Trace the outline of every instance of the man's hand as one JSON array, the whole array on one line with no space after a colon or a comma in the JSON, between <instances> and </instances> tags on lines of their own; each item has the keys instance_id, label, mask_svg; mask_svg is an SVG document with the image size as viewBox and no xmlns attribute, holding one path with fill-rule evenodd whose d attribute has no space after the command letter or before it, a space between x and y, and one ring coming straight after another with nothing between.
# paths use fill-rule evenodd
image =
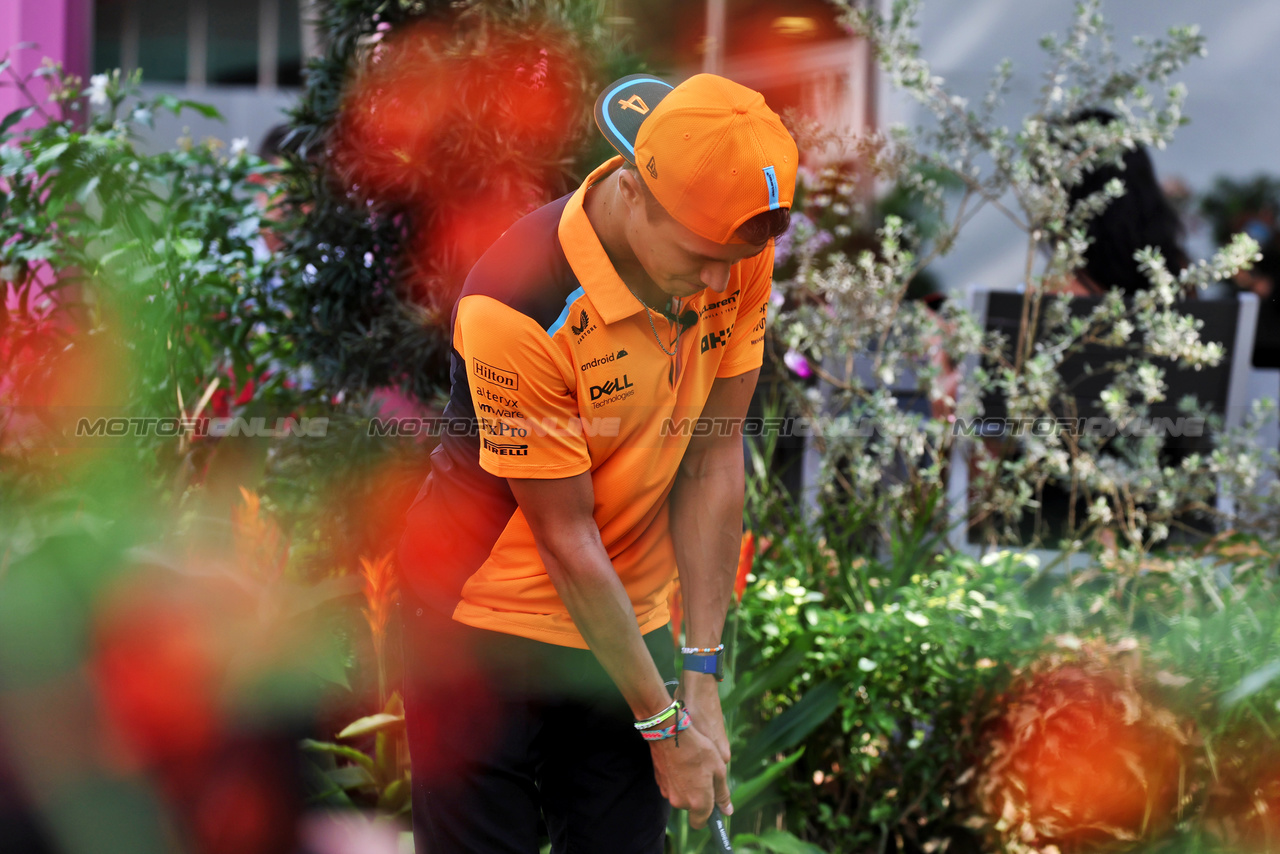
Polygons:
<instances>
[{"instance_id":1,"label":"man's hand","mask_svg":"<svg viewBox=\"0 0 1280 854\"><path fill-rule=\"evenodd\" d=\"M716 746L698 730L696 724L680 733L679 738L649 742L657 781L663 795L674 809L688 809L690 825L697 830L707 824L713 806L718 804L725 816L733 813L726 776L726 766Z\"/></svg>"},{"instance_id":2,"label":"man's hand","mask_svg":"<svg viewBox=\"0 0 1280 854\"><path fill-rule=\"evenodd\" d=\"M727 766L731 757L729 742L726 731L719 693L719 683L712 674L685 671L677 696L689 710L694 727L711 741L718 751L723 761Z\"/></svg>"}]
</instances>

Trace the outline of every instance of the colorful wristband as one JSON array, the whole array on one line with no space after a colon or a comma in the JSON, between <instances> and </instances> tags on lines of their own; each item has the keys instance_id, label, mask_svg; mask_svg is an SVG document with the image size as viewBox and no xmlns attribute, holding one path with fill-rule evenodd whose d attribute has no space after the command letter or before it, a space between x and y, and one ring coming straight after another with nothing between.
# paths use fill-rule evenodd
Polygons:
<instances>
[{"instance_id":1,"label":"colorful wristband","mask_svg":"<svg viewBox=\"0 0 1280 854\"><path fill-rule=\"evenodd\" d=\"M664 727L646 729L640 732L641 736L647 741L659 741L674 738L678 747L678 734L691 726L691 719L689 713L682 708L676 722Z\"/></svg>"},{"instance_id":2,"label":"colorful wristband","mask_svg":"<svg viewBox=\"0 0 1280 854\"><path fill-rule=\"evenodd\" d=\"M673 717L677 717L683 709L683 705L677 698L666 708L652 717L646 719L638 720L634 723L635 728L640 731L649 730L659 726Z\"/></svg>"},{"instance_id":3,"label":"colorful wristband","mask_svg":"<svg viewBox=\"0 0 1280 854\"><path fill-rule=\"evenodd\" d=\"M703 648L681 647L681 655L700 655L704 656L717 654L721 652L725 649L725 645L722 643L715 647L709 648Z\"/></svg>"}]
</instances>

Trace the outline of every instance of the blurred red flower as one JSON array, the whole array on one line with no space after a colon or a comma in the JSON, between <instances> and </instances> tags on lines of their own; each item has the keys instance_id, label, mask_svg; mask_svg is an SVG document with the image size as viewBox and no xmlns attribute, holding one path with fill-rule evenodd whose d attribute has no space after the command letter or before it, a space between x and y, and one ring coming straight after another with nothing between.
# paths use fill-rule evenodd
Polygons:
<instances>
[{"instance_id":1,"label":"blurred red flower","mask_svg":"<svg viewBox=\"0 0 1280 854\"><path fill-rule=\"evenodd\" d=\"M190 601L131 588L128 595L117 596L105 606L97 622L90 668L104 718L125 750L126 762L144 767L199 755L214 745L221 727L216 688L220 677L215 639L200 610Z\"/></svg>"}]
</instances>

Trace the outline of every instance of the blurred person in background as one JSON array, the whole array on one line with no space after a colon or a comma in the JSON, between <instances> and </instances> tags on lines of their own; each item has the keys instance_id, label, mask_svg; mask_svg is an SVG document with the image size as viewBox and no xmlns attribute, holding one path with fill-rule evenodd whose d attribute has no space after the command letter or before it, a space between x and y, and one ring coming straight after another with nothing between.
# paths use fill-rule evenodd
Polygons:
<instances>
[{"instance_id":1,"label":"blurred person in background","mask_svg":"<svg viewBox=\"0 0 1280 854\"><path fill-rule=\"evenodd\" d=\"M1244 232L1258 242L1262 257L1250 270L1241 270L1233 280L1237 288L1257 294L1259 301L1259 315L1252 363L1255 368L1280 368L1280 237L1280 180L1266 176L1258 176L1246 181L1235 181L1221 177L1201 202L1201 212L1211 223L1215 242L1220 246L1226 245L1235 234Z\"/></svg>"},{"instance_id":2,"label":"blurred person in background","mask_svg":"<svg viewBox=\"0 0 1280 854\"><path fill-rule=\"evenodd\" d=\"M520 219L476 263L454 308L449 421L479 428L473 433L449 432L432 456L432 472L411 509L399 556L405 582L406 713L412 766L414 834L419 852L536 852L543 821L555 852L663 852L670 807L689 809L693 826L705 825L714 805L732 812L726 777L729 748L718 693L724 621L732 590L742 527L744 466L741 425L759 373L773 264L773 239L788 228L798 157L794 141L759 93L705 73L674 87L649 75L632 75L609 86L596 102L596 123L620 154L595 170L577 191ZM676 680L667 598L678 573L687 621L682 680ZM697 435L664 426L699 418L725 428Z\"/></svg>"},{"instance_id":3,"label":"blurred person in background","mask_svg":"<svg viewBox=\"0 0 1280 854\"><path fill-rule=\"evenodd\" d=\"M1123 169L1111 163L1101 163L1085 172L1080 182L1068 188L1071 209L1115 179L1124 182L1124 192L1089 221L1086 228L1089 245L1084 254L1084 264L1064 286L1076 295L1095 296L1115 288L1130 296L1151 286L1134 259L1135 253L1147 247L1158 249L1174 276L1190 264L1184 245L1184 227L1175 208L1157 181L1151 158L1143 146L1134 146L1122 155ZM1094 109L1075 114L1068 121L1072 126L1092 121L1105 125L1116 120L1117 116L1104 110Z\"/></svg>"}]
</instances>

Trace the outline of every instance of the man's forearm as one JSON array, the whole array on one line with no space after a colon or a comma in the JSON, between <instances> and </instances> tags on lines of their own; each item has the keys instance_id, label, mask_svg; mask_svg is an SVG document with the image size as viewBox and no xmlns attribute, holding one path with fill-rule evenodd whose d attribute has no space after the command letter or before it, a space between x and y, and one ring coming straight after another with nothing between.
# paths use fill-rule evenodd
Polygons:
<instances>
[{"instance_id":1,"label":"man's forearm","mask_svg":"<svg viewBox=\"0 0 1280 854\"><path fill-rule=\"evenodd\" d=\"M695 647L713 647L721 642L721 634L731 597L741 537L744 487L744 472L741 446L735 442L719 446L682 465L670 498L670 524L677 561L686 621L686 644Z\"/></svg>"},{"instance_id":2,"label":"man's forearm","mask_svg":"<svg viewBox=\"0 0 1280 854\"><path fill-rule=\"evenodd\" d=\"M598 543L570 549L560 556L540 548L550 576L576 626L599 661L618 687L637 718L644 718L657 713L670 703L670 696L639 630L633 606L602 545Z\"/></svg>"}]
</instances>

